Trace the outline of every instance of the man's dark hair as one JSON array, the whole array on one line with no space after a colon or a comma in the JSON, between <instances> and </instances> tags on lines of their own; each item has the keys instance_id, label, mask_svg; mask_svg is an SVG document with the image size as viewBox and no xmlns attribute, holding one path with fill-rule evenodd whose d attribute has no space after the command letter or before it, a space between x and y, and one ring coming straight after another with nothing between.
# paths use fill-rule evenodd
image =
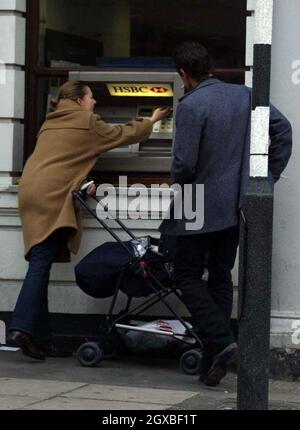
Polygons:
<instances>
[{"instance_id":1,"label":"man's dark hair","mask_svg":"<svg viewBox=\"0 0 300 430\"><path fill-rule=\"evenodd\" d=\"M209 55L205 47L200 43L196 41L186 41L177 47L174 60L177 68L178 72L182 69L193 79L201 80L209 75L209 73L213 71L214 68L212 60Z\"/></svg>"}]
</instances>

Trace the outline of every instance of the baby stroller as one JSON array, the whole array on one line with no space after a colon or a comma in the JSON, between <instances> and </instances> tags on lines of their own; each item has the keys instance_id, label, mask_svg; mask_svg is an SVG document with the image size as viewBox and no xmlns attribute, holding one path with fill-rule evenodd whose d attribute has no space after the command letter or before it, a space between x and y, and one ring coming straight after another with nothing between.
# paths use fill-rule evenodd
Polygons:
<instances>
[{"instance_id":1,"label":"baby stroller","mask_svg":"<svg viewBox=\"0 0 300 430\"><path fill-rule=\"evenodd\" d=\"M96 342L87 342L81 345L77 352L77 357L80 364L85 367L95 367L106 358L112 358L116 353L120 339L119 332L126 331L144 332L148 335L170 336L181 344L183 352L180 358L180 366L184 373L193 375L199 373L202 356L202 343L190 324L186 322L165 299L171 294L175 294L181 302L181 296L172 284L172 273L170 261L170 252L166 246L164 247L162 241L149 236L141 238L137 238L118 218L114 219L121 229L128 234L130 240L124 243L119 237L87 204L87 196L86 191L89 184L85 185L80 189L73 192L74 204L77 200L115 240L115 242L107 242L94 250L78 263L75 269L76 281L79 287L88 295L97 298L103 298L112 297L110 308ZM171 314L181 323L185 330L179 334L173 331L166 331L159 329L148 328L135 324L130 324L131 320L144 312L159 302L163 303ZM127 295L127 303L125 309L115 316L114 312L120 290ZM95 201L109 214L108 210L96 196L91 196ZM132 304L133 298L144 298L137 306Z\"/></svg>"}]
</instances>

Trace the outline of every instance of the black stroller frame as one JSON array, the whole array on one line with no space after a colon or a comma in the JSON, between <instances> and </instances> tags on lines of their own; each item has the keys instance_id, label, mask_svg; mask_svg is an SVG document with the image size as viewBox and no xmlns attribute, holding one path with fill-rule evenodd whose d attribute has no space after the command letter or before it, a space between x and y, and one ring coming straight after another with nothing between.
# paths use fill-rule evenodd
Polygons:
<instances>
[{"instance_id":1,"label":"black stroller frame","mask_svg":"<svg viewBox=\"0 0 300 430\"><path fill-rule=\"evenodd\" d=\"M202 343L196 332L187 324L179 314L165 299L173 293L182 302L181 296L173 285L164 286L152 272L150 267L143 261L143 257L138 257L119 237L87 204L87 197L85 191L81 189L73 192L73 198L78 201L86 210L126 251L133 258L121 270L116 285L109 310L97 342L88 342L81 345L77 352L77 357L81 365L87 367L95 367L104 359L111 358L115 355L117 348L117 334L115 329L137 331L156 335L173 337L184 346L189 347L182 355L180 361L180 366L185 373L194 375L199 372L202 358ZM145 328L128 324L122 324L128 317L132 318L140 315L161 301L176 319L179 320L186 330L185 334ZM151 289L150 297L146 297L143 302L132 308L131 307L133 297L127 296L127 303L125 309L115 316L114 312L121 285L125 272L129 270L143 279ZM132 240L139 240L126 226L119 218L115 217L113 219ZM151 254L157 256L157 261L164 262L166 257L159 252L151 249ZM90 198L100 204L104 211L110 214L108 209L95 195ZM149 237L150 245L159 246L159 240ZM191 349L191 337L194 341Z\"/></svg>"}]
</instances>

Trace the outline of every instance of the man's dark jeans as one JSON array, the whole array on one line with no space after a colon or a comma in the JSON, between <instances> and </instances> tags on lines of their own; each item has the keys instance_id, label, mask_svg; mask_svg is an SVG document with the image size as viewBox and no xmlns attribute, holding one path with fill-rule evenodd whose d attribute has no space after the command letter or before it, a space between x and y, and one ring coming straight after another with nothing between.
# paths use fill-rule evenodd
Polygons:
<instances>
[{"instance_id":1,"label":"man's dark jeans","mask_svg":"<svg viewBox=\"0 0 300 430\"><path fill-rule=\"evenodd\" d=\"M18 298L17 303L12 318L10 326L10 331L15 330L19 330L33 337L38 340L47 340L51 339L51 328L48 310L48 285L51 267L57 253L62 240L66 240L66 229L58 229L44 241L31 249L29 266L28 271Z\"/></svg>"},{"instance_id":2,"label":"man's dark jeans","mask_svg":"<svg viewBox=\"0 0 300 430\"><path fill-rule=\"evenodd\" d=\"M231 273L235 262L239 240L239 230L238 226L221 231L210 233L193 235L179 236L177 241L174 265L174 275L175 285L182 291L182 300L191 313L194 326L205 346L219 352L235 340L230 328L230 321L233 303L233 287ZM205 268L208 269L209 274L208 283L202 280Z\"/></svg>"}]
</instances>

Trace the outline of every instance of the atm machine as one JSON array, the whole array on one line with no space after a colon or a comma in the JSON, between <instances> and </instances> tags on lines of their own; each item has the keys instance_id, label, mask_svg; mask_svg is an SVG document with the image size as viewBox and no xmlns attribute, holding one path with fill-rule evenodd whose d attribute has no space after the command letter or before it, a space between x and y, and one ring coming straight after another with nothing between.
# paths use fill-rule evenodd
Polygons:
<instances>
[{"instance_id":1,"label":"atm machine","mask_svg":"<svg viewBox=\"0 0 300 430\"><path fill-rule=\"evenodd\" d=\"M144 72L134 71L130 72L118 71L81 72L71 71L68 77L73 80L81 80L87 83L92 90L97 103L95 110L105 122L111 125L123 124L133 119L150 117L155 108L161 106L167 106L172 108L172 114L167 118L155 124L151 135L148 141L134 145L114 149L102 155L94 169L103 172L170 172L172 152L175 133L175 124L174 117L179 99L184 95L184 91L181 80L178 74L174 72Z\"/></svg>"}]
</instances>

